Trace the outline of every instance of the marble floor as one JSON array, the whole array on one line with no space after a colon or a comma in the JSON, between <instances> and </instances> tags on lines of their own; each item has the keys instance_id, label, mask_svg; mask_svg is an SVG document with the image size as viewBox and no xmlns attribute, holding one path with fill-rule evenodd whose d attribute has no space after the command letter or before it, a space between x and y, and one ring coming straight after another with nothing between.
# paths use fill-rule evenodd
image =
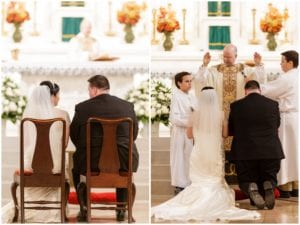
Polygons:
<instances>
[{"instance_id":1,"label":"marble floor","mask_svg":"<svg viewBox=\"0 0 300 225\"><path fill-rule=\"evenodd\" d=\"M259 210L260 215L261 213L261 217L259 220L251 221L229 221L226 223L259 223L257 224L266 223L299 223L298 216L299 215L298 198L294 197L287 199L280 198L276 200L276 204L273 210ZM255 210L255 207L251 206L248 199L244 200L238 201L236 203L238 207L246 209ZM152 217L151 222L152 223L170 223L175 224L175 223L179 224L183 222L171 221L155 221ZM152 205L154 206L164 201L164 200L160 201L160 200L161 199L157 198L156 199L152 199ZM200 223L197 221L191 221L191 223ZM161 198L165 200L165 197ZM219 223L223 223L225 222L221 222Z\"/></svg>"}]
</instances>

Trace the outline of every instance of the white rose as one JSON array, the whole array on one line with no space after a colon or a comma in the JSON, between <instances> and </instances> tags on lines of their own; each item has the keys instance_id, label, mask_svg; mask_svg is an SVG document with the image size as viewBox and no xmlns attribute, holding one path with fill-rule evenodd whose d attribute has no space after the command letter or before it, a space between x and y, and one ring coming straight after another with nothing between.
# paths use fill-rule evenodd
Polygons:
<instances>
[{"instance_id":1,"label":"white rose","mask_svg":"<svg viewBox=\"0 0 300 225\"><path fill-rule=\"evenodd\" d=\"M12 111L16 111L17 109L17 107L15 103L13 102L12 101L9 105L9 110Z\"/></svg>"},{"instance_id":2,"label":"white rose","mask_svg":"<svg viewBox=\"0 0 300 225\"><path fill-rule=\"evenodd\" d=\"M164 105L161 110L162 110L162 114L168 114L169 113L169 109Z\"/></svg>"},{"instance_id":3,"label":"white rose","mask_svg":"<svg viewBox=\"0 0 300 225\"><path fill-rule=\"evenodd\" d=\"M22 110L20 106L17 110L17 113L21 114L22 112Z\"/></svg>"},{"instance_id":4,"label":"white rose","mask_svg":"<svg viewBox=\"0 0 300 225\"><path fill-rule=\"evenodd\" d=\"M11 88L9 87L8 87L5 94L8 96L13 96L13 93Z\"/></svg>"},{"instance_id":5,"label":"white rose","mask_svg":"<svg viewBox=\"0 0 300 225\"><path fill-rule=\"evenodd\" d=\"M8 106L4 106L3 109L4 112L7 113L9 112L9 106L7 105Z\"/></svg>"},{"instance_id":6,"label":"white rose","mask_svg":"<svg viewBox=\"0 0 300 225\"><path fill-rule=\"evenodd\" d=\"M156 115L156 111L153 107L151 110L151 118L152 118L156 117L157 113Z\"/></svg>"},{"instance_id":7,"label":"white rose","mask_svg":"<svg viewBox=\"0 0 300 225\"><path fill-rule=\"evenodd\" d=\"M139 115L144 115L145 114L145 110L141 108L138 112Z\"/></svg>"}]
</instances>

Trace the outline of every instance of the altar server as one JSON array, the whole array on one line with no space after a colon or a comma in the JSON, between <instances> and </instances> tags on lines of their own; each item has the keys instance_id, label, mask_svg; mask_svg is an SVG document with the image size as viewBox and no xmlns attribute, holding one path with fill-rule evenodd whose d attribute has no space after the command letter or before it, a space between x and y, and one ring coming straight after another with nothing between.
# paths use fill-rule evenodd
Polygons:
<instances>
[{"instance_id":1,"label":"altar server","mask_svg":"<svg viewBox=\"0 0 300 225\"><path fill-rule=\"evenodd\" d=\"M177 88L173 92L171 102L170 117L170 121L172 125L171 131L170 152L171 179L171 185L175 187L175 194L177 194L191 183L189 175L189 163L191 151L193 147L193 141L187 137L186 130L188 126L188 120L190 115L193 110L195 103L195 97L189 92L192 86L192 75L187 72L181 72L175 75L175 84Z\"/></svg>"},{"instance_id":2,"label":"altar server","mask_svg":"<svg viewBox=\"0 0 300 225\"><path fill-rule=\"evenodd\" d=\"M279 128L279 136L284 149L285 158L281 162L281 168L278 175L278 183L281 197L289 198L291 196L298 197L298 124L298 78L299 72L297 68L298 66L298 52L291 50L282 53L281 62L281 67L284 73L280 75L277 79L262 86L262 94L274 100L278 101L279 105L281 120L281 124Z\"/></svg>"}]
</instances>

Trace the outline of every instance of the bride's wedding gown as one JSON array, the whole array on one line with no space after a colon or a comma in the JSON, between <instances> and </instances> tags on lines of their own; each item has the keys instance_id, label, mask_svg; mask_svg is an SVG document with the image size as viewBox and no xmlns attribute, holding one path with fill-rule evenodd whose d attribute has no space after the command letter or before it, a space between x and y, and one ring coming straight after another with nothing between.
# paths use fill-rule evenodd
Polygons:
<instances>
[{"instance_id":1,"label":"bride's wedding gown","mask_svg":"<svg viewBox=\"0 0 300 225\"><path fill-rule=\"evenodd\" d=\"M205 132L193 129L193 132L195 144L190 159L190 177L192 182L193 183L173 198L157 206L152 208L151 214L155 219L185 221L193 220L200 221L210 221L245 220L260 219L260 214L255 211L251 211L235 207L235 199L234 192L227 184L224 178L224 155L221 149L221 137L214 137L217 135L212 135Z\"/></svg>"}]
</instances>

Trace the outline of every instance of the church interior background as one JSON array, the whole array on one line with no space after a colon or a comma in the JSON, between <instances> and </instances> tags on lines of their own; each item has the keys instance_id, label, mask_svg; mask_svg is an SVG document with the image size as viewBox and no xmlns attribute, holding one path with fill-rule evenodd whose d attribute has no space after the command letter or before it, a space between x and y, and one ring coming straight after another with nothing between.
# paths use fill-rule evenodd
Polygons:
<instances>
[{"instance_id":1,"label":"church interior background","mask_svg":"<svg viewBox=\"0 0 300 225\"><path fill-rule=\"evenodd\" d=\"M147 82L143 88L149 90L144 92L143 109L137 108L144 119L140 124L141 131L137 142L141 156L141 163L136 178L138 188L137 197L137 202L147 209L151 194L156 195L158 191L166 195L170 192L170 188L161 188L168 185L170 180L163 181L156 177L161 169L167 169L167 163L162 168L160 163L155 161L157 157L163 159L161 154L165 154L167 161L170 127L160 123L158 132L149 132L149 123L144 123L151 115L149 88L150 80L160 81L168 88L174 87L173 77L177 72L186 71L194 74L202 63L203 56L208 50L212 56L211 66L222 61L222 51L224 44L229 43L235 44L238 49L238 61L251 65L254 52L259 52L262 56L269 81L275 79L281 71L280 66L280 53L286 50L294 49L299 50L300 36L300 25L299 21L300 5L299 1L268 1L264 0L242 1L158 0L153 1L139 0L134 1L139 7L139 20L132 28L134 36L133 43L126 43L124 25L118 22L117 13L127 1L123 0L30 0L16 1L23 3L30 16L20 27L22 38L21 42L15 42L12 38L16 28L13 23L8 23L6 19L10 0L2 0L1 5L1 43L0 47L1 65L1 78L3 83L6 77L10 77L20 88L17 93L28 97L33 87L43 80L50 80L59 84L61 89L59 107L67 111L73 117L75 104L88 98L87 80L91 75L102 74L108 77L111 83L111 94L125 99L130 90L139 88ZM8 119L2 121L2 206L11 199L9 189L13 173L19 162L18 121L16 125ZM82 18L88 18L92 23L93 28L92 34L99 42L101 55L105 55L109 60L117 56L117 60L89 61L70 57L70 46L69 39L79 32L79 24ZM267 47L267 34L260 29L260 20L265 17L271 3L283 16L283 26L280 32L276 33L275 38L277 45L276 49L271 51ZM172 49L165 51L163 44L166 36L156 30L160 6L175 12L175 16L180 25L180 29L173 31L171 40L173 45ZM2 111L9 110L9 104L2 99ZM70 152L74 151L74 146L69 146ZM150 177L152 182L151 193L149 181ZM148 212L142 217L148 218ZM160 148L158 156L156 147Z\"/></svg>"}]
</instances>

